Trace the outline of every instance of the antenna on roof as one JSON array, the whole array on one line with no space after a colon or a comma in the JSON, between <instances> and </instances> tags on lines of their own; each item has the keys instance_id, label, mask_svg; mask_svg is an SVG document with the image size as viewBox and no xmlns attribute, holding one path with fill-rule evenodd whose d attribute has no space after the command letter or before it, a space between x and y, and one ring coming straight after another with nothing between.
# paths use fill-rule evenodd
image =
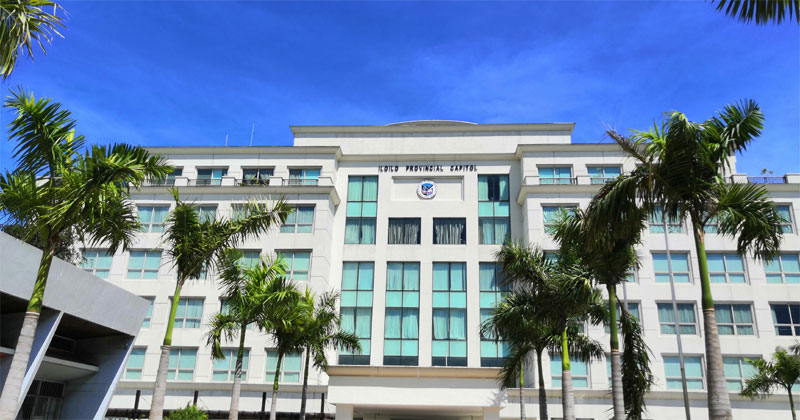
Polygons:
<instances>
[{"instance_id":1,"label":"antenna on roof","mask_svg":"<svg viewBox=\"0 0 800 420\"><path fill-rule=\"evenodd\" d=\"M228 135L226 132L225 143L225 147L227 147L228 143Z\"/></svg>"},{"instance_id":2,"label":"antenna on roof","mask_svg":"<svg viewBox=\"0 0 800 420\"><path fill-rule=\"evenodd\" d=\"M252 125L250 141L250 145L252 148L253 139L254 129L254 125L255 127L254 122Z\"/></svg>"}]
</instances>

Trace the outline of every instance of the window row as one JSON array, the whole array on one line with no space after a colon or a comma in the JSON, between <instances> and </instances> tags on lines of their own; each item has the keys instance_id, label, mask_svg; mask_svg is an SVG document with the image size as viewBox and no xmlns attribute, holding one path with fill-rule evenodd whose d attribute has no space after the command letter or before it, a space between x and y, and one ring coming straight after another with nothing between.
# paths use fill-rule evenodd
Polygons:
<instances>
[{"instance_id":1,"label":"window row","mask_svg":"<svg viewBox=\"0 0 800 420\"><path fill-rule=\"evenodd\" d=\"M503 244L510 238L510 209L508 175L479 175L478 180L479 218L479 231L478 238L480 244ZM378 176L349 176L348 183L345 234L344 243L349 244L376 244L376 235ZM433 218L433 244L466 244L467 240L466 218ZM420 244L421 218L389 218L388 244Z\"/></svg>"},{"instance_id":2,"label":"window row","mask_svg":"<svg viewBox=\"0 0 800 420\"><path fill-rule=\"evenodd\" d=\"M190 185L203 186L221 186L223 177L227 177L229 168L225 166L218 166L216 167L208 167L196 168L196 178L192 180ZM274 174L274 167L241 167L241 179L237 179L237 185L269 185L270 179ZM321 167L288 167L289 175L287 185L317 185L320 175ZM168 186L175 185L175 178L183 176L183 167L177 167L163 179L150 180L150 185L159 185Z\"/></svg>"},{"instance_id":3,"label":"window row","mask_svg":"<svg viewBox=\"0 0 800 420\"><path fill-rule=\"evenodd\" d=\"M194 381L197 362L197 348L173 348L170 352L167 376L167 380L182 381ZM233 382L238 349L229 348L223 350L224 358L212 360L211 381ZM284 355L281 365L279 383L299 383L301 379L302 367L302 356L299 352ZM141 380L146 360L146 347L134 347L127 361L124 374L124 380ZM266 354L265 383L273 383L278 365L278 351L267 349ZM246 383L250 364L250 349L244 349L242 357L242 370L241 381ZM156 364L158 360L154 360L150 363Z\"/></svg>"},{"instance_id":4,"label":"window row","mask_svg":"<svg viewBox=\"0 0 800 420\"><path fill-rule=\"evenodd\" d=\"M137 212L141 231L148 233L160 233L164 231L164 227L169 213L170 205L138 205ZM289 215L284 223L280 228L280 233L313 233L314 217L315 209L314 205L293 205L293 212ZM200 204L195 206L198 215L201 221L216 220L218 206L215 204ZM247 210L245 204L232 204L231 218L236 218L243 217Z\"/></svg>"},{"instance_id":5,"label":"window row","mask_svg":"<svg viewBox=\"0 0 800 420\"><path fill-rule=\"evenodd\" d=\"M129 252L128 262L125 279L158 279L162 265L162 250L134 251ZM311 251L303 250L279 250L275 253L283 258L287 265L287 270L286 274L291 280L304 281L308 280L311 262ZM82 269L101 278L108 278L114 256L108 254L106 249L88 249L83 251L81 265ZM246 267L251 267L257 264L261 257L261 250L242 250L241 264ZM207 275L204 269L198 279L205 279Z\"/></svg>"}]
</instances>

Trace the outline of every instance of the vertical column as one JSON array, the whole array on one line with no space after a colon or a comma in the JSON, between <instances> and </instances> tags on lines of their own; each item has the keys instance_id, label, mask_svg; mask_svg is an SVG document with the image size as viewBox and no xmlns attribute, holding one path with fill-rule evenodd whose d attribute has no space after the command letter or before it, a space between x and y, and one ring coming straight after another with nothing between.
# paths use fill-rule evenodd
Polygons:
<instances>
[{"instance_id":1,"label":"vertical column","mask_svg":"<svg viewBox=\"0 0 800 420\"><path fill-rule=\"evenodd\" d=\"M335 420L353 420L353 405L336 404L336 409ZM496 418L499 420L499 416ZM499 410L498 413L499 415Z\"/></svg>"}]
</instances>

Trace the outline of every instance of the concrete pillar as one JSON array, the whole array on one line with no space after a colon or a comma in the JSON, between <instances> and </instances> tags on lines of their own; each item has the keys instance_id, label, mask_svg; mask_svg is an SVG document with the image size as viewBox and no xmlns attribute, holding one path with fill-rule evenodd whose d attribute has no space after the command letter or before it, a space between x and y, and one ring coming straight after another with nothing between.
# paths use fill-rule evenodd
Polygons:
<instances>
[{"instance_id":1,"label":"concrete pillar","mask_svg":"<svg viewBox=\"0 0 800 420\"><path fill-rule=\"evenodd\" d=\"M353 420L353 405L340 404L336 404L335 420Z\"/></svg>"},{"instance_id":2,"label":"concrete pillar","mask_svg":"<svg viewBox=\"0 0 800 420\"><path fill-rule=\"evenodd\" d=\"M484 407L483 410L483 419L486 420L499 420L500 418L500 407Z\"/></svg>"}]
</instances>

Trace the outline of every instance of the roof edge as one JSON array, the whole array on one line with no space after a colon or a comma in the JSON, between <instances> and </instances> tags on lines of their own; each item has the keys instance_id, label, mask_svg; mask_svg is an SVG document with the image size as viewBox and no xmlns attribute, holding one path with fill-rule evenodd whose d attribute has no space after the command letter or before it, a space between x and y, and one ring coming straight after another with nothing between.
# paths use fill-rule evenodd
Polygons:
<instances>
[{"instance_id":1,"label":"roof edge","mask_svg":"<svg viewBox=\"0 0 800 420\"><path fill-rule=\"evenodd\" d=\"M428 125L424 124L416 125L339 125L313 126L290 126L291 131L295 134L376 133L428 133L457 132L508 132L531 131L567 131L571 133L575 126L575 122L558 122L556 123L524 123L490 124L469 124L461 123L449 125Z\"/></svg>"}]
</instances>

